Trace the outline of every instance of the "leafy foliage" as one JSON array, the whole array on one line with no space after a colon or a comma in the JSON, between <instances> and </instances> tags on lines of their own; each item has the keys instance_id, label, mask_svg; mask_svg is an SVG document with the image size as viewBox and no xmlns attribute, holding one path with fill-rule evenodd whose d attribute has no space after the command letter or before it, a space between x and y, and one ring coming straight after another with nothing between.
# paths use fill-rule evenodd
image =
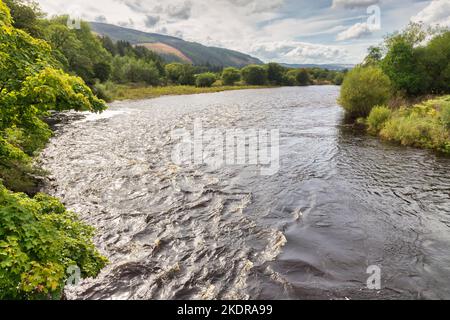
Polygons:
<instances>
[{"instance_id":1,"label":"leafy foliage","mask_svg":"<svg viewBox=\"0 0 450 320\"><path fill-rule=\"evenodd\" d=\"M393 43L388 53L381 63L382 68L386 75L388 75L394 88L399 91L405 91L408 95L413 95L426 92L427 88L427 83L426 75L420 64L415 50L412 45L401 39L397 42Z\"/></svg>"},{"instance_id":2,"label":"leafy foliage","mask_svg":"<svg viewBox=\"0 0 450 320\"><path fill-rule=\"evenodd\" d=\"M177 63L174 63L166 65L165 70L168 79L170 83L174 84L185 85L191 85L195 84L194 69L192 65L186 64Z\"/></svg>"},{"instance_id":3,"label":"leafy foliage","mask_svg":"<svg viewBox=\"0 0 450 320\"><path fill-rule=\"evenodd\" d=\"M232 67L228 67L230 68L225 68L222 73L222 80L224 85L233 85L237 82L240 81L241 77L240 70L237 69Z\"/></svg>"},{"instance_id":4,"label":"leafy foliage","mask_svg":"<svg viewBox=\"0 0 450 320\"><path fill-rule=\"evenodd\" d=\"M348 116L355 118L368 116L374 106L386 104L390 98L391 92L391 84L389 79L378 67L366 67L368 68L357 67L348 73L345 78L342 86L339 101L346 111Z\"/></svg>"},{"instance_id":5,"label":"leafy foliage","mask_svg":"<svg viewBox=\"0 0 450 320\"><path fill-rule=\"evenodd\" d=\"M390 118L392 114L392 110L390 108L383 106L377 106L372 109L367 119L368 128L370 132L374 134L378 134L383 127L386 121Z\"/></svg>"},{"instance_id":6,"label":"leafy foliage","mask_svg":"<svg viewBox=\"0 0 450 320\"><path fill-rule=\"evenodd\" d=\"M203 73L196 76L196 86L199 87L211 87L217 79L216 80L216 75L213 73Z\"/></svg>"},{"instance_id":7,"label":"leafy foliage","mask_svg":"<svg viewBox=\"0 0 450 320\"><path fill-rule=\"evenodd\" d=\"M0 184L0 299L37 299L60 298L67 276L66 270L71 266L77 266L80 270L83 278L96 276L106 263L106 259L99 254L92 243L93 229L80 222L75 214L66 211L63 205L56 199L39 193L32 200L23 194L13 194Z\"/></svg>"},{"instance_id":8,"label":"leafy foliage","mask_svg":"<svg viewBox=\"0 0 450 320\"><path fill-rule=\"evenodd\" d=\"M296 80L298 84L298 85L302 86L306 86L310 84L310 78L309 74L306 69L300 69L296 76Z\"/></svg>"},{"instance_id":9,"label":"leafy foliage","mask_svg":"<svg viewBox=\"0 0 450 320\"><path fill-rule=\"evenodd\" d=\"M267 79L271 85L283 85L284 83L284 75L286 71L286 68L285 68L280 65L276 63L269 63L266 65L267 71Z\"/></svg>"},{"instance_id":10,"label":"leafy foliage","mask_svg":"<svg viewBox=\"0 0 450 320\"><path fill-rule=\"evenodd\" d=\"M50 45L42 40L35 39L25 32L12 26L12 20L8 8L0 1L0 180L0 216L0 298L15 299L56 298L60 296L66 277L66 268L70 265L78 265L84 277L96 276L106 261L96 250L92 243L92 229L80 223L74 214L65 211L64 207L55 199L40 194L31 199L22 193L14 194L5 187L18 191L29 191L34 186L31 174L35 172L31 156L45 145L51 135L48 125L42 120L50 110L60 111L69 109L99 112L105 109L105 104L94 95L81 78L68 75L59 69Z\"/></svg>"},{"instance_id":11,"label":"leafy foliage","mask_svg":"<svg viewBox=\"0 0 450 320\"><path fill-rule=\"evenodd\" d=\"M267 70L263 66L255 65L250 65L245 67L241 70L242 80L243 78L244 82L250 85L264 85L267 81Z\"/></svg>"},{"instance_id":12,"label":"leafy foliage","mask_svg":"<svg viewBox=\"0 0 450 320\"><path fill-rule=\"evenodd\" d=\"M13 19L13 25L14 27L25 31L33 36L37 36L41 35L41 31L39 27L38 20L44 16L39 7L37 3L33 1L19 0L4 0L5 4L9 7L11 15Z\"/></svg>"},{"instance_id":13,"label":"leafy foliage","mask_svg":"<svg viewBox=\"0 0 450 320\"><path fill-rule=\"evenodd\" d=\"M381 137L387 140L394 141L401 143L402 145L433 149L444 152L450 153L450 132L438 121L438 117L433 115L434 111L430 110L432 114L424 115L413 110L404 108L393 115L391 119L387 121L380 133Z\"/></svg>"}]
</instances>

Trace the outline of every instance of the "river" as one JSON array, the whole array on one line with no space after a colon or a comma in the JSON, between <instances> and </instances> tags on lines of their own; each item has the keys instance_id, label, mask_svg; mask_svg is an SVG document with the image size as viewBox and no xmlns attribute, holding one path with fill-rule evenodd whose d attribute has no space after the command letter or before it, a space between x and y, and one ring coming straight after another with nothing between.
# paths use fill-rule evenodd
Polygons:
<instances>
[{"instance_id":1,"label":"river","mask_svg":"<svg viewBox=\"0 0 450 320\"><path fill-rule=\"evenodd\" d=\"M51 173L45 191L60 198L71 209L80 214L84 221L97 228L95 244L111 261L98 278L85 280L78 286L66 290L70 299L429 299L450 298L450 160L427 151L388 144L343 126L343 112L336 101L340 88L332 86L302 87L249 90L197 95L165 97L150 100L114 103L103 115L90 115L61 127L41 156L43 167ZM273 175L262 175L255 165L225 165L218 168L200 164L175 165L172 155L176 143L171 134L175 129L193 130L194 121L200 121L205 128L279 130L279 170ZM368 288L369 266L374 266L380 271L381 288Z\"/></svg>"}]
</instances>

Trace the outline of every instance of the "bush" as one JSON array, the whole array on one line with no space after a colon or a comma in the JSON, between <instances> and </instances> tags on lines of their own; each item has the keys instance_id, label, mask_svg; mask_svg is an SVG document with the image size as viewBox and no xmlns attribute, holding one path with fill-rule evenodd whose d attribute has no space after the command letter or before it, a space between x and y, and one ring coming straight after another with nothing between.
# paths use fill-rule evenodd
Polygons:
<instances>
[{"instance_id":1,"label":"bush","mask_svg":"<svg viewBox=\"0 0 450 320\"><path fill-rule=\"evenodd\" d=\"M391 86L389 78L377 67L357 67L348 73L345 78L341 88L341 92L339 102L344 108L348 116L355 119L359 117L367 117L374 106L379 105L385 105L389 100L391 93Z\"/></svg>"},{"instance_id":2,"label":"bush","mask_svg":"<svg viewBox=\"0 0 450 320\"><path fill-rule=\"evenodd\" d=\"M392 113L391 109L388 108L384 106L378 106L373 108L367 119L368 128L369 132L375 134L379 133L386 121L391 117Z\"/></svg>"},{"instance_id":3,"label":"bush","mask_svg":"<svg viewBox=\"0 0 450 320\"><path fill-rule=\"evenodd\" d=\"M338 86L342 85L342 84L344 80L344 74L341 72L337 73L333 80L333 83Z\"/></svg>"},{"instance_id":4,"label":"bush","mask_svg":"<svg viewBox=\"0 0 450 320\"><path fill-rule=\"evenodd\" d=\"M118 85L110 81L108 81L104 83L96 83L93 90L97 97L108 102L112 102L113 101L117 91L117 87Z\"/></svg>"},{"instance_id":5,"label":"bush","mask_svg":"<svg viewBox=\"0 0 450 320\"><path fill-rule=\"evenodd\" d=\"M231 67L227 68L225 68L222 73L222 77L223 83L224 85L231 86L235 84L236 82L240 81L241 77L240 71L238 69Z\"/></svg>"},{"instance_id":6,"label":"bush","mask_svg":"<svg viewBox=\"0 0 450 320\"><path fill-rule=\"evenodd\" d=\"M388 140L398 142L404 145L424 148L428 148L448 153L450 153L450 132L446 118L448 114L449 103L448 98L439 98L441 99L430 100L408 108L404 107L392 113L390 119L386 121L380 132L381 137Z\"/></svg>"},{"instance_id":7,"label":"bush","mask_svg":"<svg viewBox=\"0 0 450 320\"><path fill-rule=\"evenodd\" d=\"M448 131L436 121L428 117L425 118L412 115L408 116L395 116L388 120L379 134L386 140L398 142L405 146L412 146L422 148L427 148L444 151L447 145L450 141L449 138Z\"/></svg>"},{"instance_id":8,"label":"bush","mask_svg":"<svg viewBox=\"0 0 450 320\"><path fill-rule=\"evenodd\" d=\"M142 60L130 59L127 64L124 65L123 73L124 77L127 82L135 83L144 82L150 85L159 85L159 74L158 70L153 62L147 63Z\"/></svg>"},{"instance_id":9,"label":"bush","mask_svg":"<svg viewBox=\"0 0 450 320\"><path fill-rule=\"evenodd\" d=\"M168 79L172 84L189 85L195 85L195 79L194 74L195 70L193 66L188 64L172 63L165 66L165 72Z\"/></svg>"},{"instance_id":10,"label":"bush","mask_svg":"<svg viewBox=\"0 0 450 320\"><path fill-rule=\"evenodd\" d=\"M424 71L422 66L419 62L417 52L412 44L407 43L406 41L398 40L397 42L393 43L386 56L381 63L382 68L386 75L388 75L391 81L393 86L396 90L405 92L410 95L415 95L427 92L429 82L427 76Z\"/></svg>"},{"instance_id":11,"label":"bush","mask_svg":"<svg viewBox=\"0 0 450 320\"><path fill-rule=\"evenodd\" d=\"M213 73L202 73L204 74L199 74L196 78L196 86L199 87L210 87L215 83L216 79L216 75Z\"/></svg>"},{"instance_id":12,"label":"bush","mask_svg":"<svg viewBox=\"0 0 450 320\"><path fill-rule=\"evenodd\" d=\"M310 77L308 72L306 69L302 69L300 70L299 70L296 76L296 80L298 85L302 86L306 86L310 84Z\"/></svg>"},{"instance_id":13,"label":"bush","mask_svg":"<svg viewBox=\"0 0 450 320\"><path fill-rule=\"evenodd\" d=\"M60 299L68 276L67 271L69 267L75 266L80 269L82 278L95 277L108 261L99 254L92 243L93 229L79 221L78 217L73 213L66 211L63 205L56 199L40 193L32 199L23 194L13 194L0 184L0 299Z\"/></svg>"},{"instance_id":14,"label":"bush","mask_svg":"<svg viewBox=\"0 0 450 320\"><path fill-rule=\"evenodd\" d=\"M94 74L96 78L100 80L101 83L105 82L110 78L111 74L111 65L107 63L98 63L94 65Z\"/></svg>"},{"instance_id":15,"label":"bush","mask_svg":"<svg viewBox=\"0 0 450 320\"><path fill-rule=\"evenodd\" d=\"M267 71L265 67L257 65L251 65L244 67L241 71L242 78L245 82L246 84L251 85L263 85L267 83Z\"/></svg>"},{"instance_id":16,"label":"bush","mask_svg":"<svg viewBox=\"0 0 450 320\"><path fill-rule=\"evenodd\" d=\"M283 85L284 83L284 78L285 68L279 64L275 63L269 63L266 65L267 69L267 78L270 84L275 85Z\"/></svg>"}]
</instances>

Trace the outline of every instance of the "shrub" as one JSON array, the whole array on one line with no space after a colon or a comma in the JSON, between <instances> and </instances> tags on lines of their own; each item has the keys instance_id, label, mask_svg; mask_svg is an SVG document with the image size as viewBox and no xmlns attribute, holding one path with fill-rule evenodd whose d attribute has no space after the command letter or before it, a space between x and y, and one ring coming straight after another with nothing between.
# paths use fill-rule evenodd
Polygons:
<instances>
[{"instance_id":1,"label":"shrub","mask_svg":"<svg viewBox=\"0 0 450 320\"><path fill-rule=\"evenodd\" d=\"M449 141L448 131L436 121L428 117L425 118L412 115L408 116L395 116L388 120L380 133L381 137L388 140L398 142L405 146L411 146L423 148L428 148L443 151Z\"/></svg>"},{"instance_id":2,"label":"shrub","mask_svg":"<svg viewBox=\"0 0 450 320\"><path fill-rule=\"evenodd\" d=\"M267 77L270 84L275 85L282 85L284 84L283 79L284 81L283 77L285 72L285 68L279 64L277 63L269 63L266 65L267 71Z\"/></svg>"},{"instance_id":3,"label":"shrub","mask_svg":"<svg viewBox=\"0 0 450 320\"><path fill-rule=\"evenodd\" d=\"M306 69L302 69L298 71L296 75L296 81L298 85L302 86L306 86L310 84L310 77L308 72Z\"/></svg>"},{"instance_id":4,"label":"shrub","mask_svg":"<svg viewBox=\"0 0 450 320\"><path fill-rule=\"evenodd\" d=\"M367 117L374 106L379 105L384 105L389 101L391 90L390 79L377 67L357 67L348 73L345 78L341 88L341 92L339 102L344 108L348 116L355 119L359 117Z\"/></svg>"},{"instance_id":5,"label":"shrub","mask_svg":"<svg viewBox=\"0 0 450 320\"><path fill-rule=\"evenodd\" d=\"M367 119L368 128L369 132L375 134L379 133L386 121L391 117L392 111L388 107L382 106L378 106L373 108Z\"/></svg>"},{"instance_id":6,"label":"shrub","mask_svg":"<svg viewBox=\"0 0 450 320\"><path fill-rule=\"evenodd\" d=\"M189 85L195 85L195 79L194 74L195 70L193 66L188 64L172 63L165 66L165 72L168 79L172 84Z\"/></svg>"},{"instance_id":7,"label":"shrub","mask_svg":"<svg viewBox=\"0 0 450 320\"><path fill-rule=\"evenodd\" d=\"M338 72L340 73L337 73L333 80L333 82L334 84L339 86L342 85L342 84L344 80L344 74L342 72Z\"/></svg>"},{"instance_id":8,"label":"shrub","mask_svg":"<svg viewBox=\"0 0 450 320\"><path fill-rule=\"evenodd\" d=\"M297 77L299 70L297 69L293 69L295 70L290 70L285 74L284 78L284 82L289 86L293 86L297 85Z\"/></svg>"},{"instance_id":9,"label":"shrub","mask_svg":"<svg viewBox=\"0 0 450 320\"><path fill-rule=\"evenodd\" d=\"M202 73L204 74L199 74L196 78L196 86L199 87L211 87L214 83L216 80L216 75L213 73Z\"/></svg>"},{"instance_id":10,"label":"shrub","mask_svg":"<svg viewBox=\"0 0 450 320\"><path fill-rule=\"evenodd\" d=\"M13 194L0 184L0 299L60 299L68 276L67 269L73 265L80 269L82 278L95 277L108 261L98 253L91 240L93 233L92 228L80 222L76 215L65 210L64 206L56 199L39 193L32 199L23 194Z\"/></svg>"},{"instance_id":11,"label":"shrub","mask_svg":"<svg viewBox=\"0 0 450 320\"><path fill-rule=\"evenodd\" d=\"M403 40L398 40L394 43L393 43L386 56L381 63L382 68L386 75L388 75L394 88L399 91L403 91L410 95L414 95L427 92L427 87L429 82L423 68L420 64L417 52L412 45Z\"/></svg>"},{"instance_id":12,"label":"shrub","mask_svg":"<svg viewBox=\"0 0 450 320\"><path fill-rule=\"evenodd\" d=\"M231 67L227 68L225 68L222 73L222 78L224 86L225 85L233 85L237 82L240 81L241 77L240 71L238 69Z\"/></svg>"},{"instance_id":13,"label":"shrub","mask_svg":"<svg viewBox=\"0 0 450 320\"><path fill-rule=\"evenodd\" d=\"M420 104L408 108L404 107L392 113L392 115L380 131L380 135L385 139L398 142L404 145L424 148L428 148L450 153L450 132L445 121L445 114L448 107L448 100L442 99L429 100Z\"/></svg>"},{"instance_id":14,"label":"shrub","mask_svg":"<svg viewBox=\"0 0 450 320\"><path fill-rule=\"evenodd\" d=\"M109 63L105 63L101 62L103 63L98 63L94 65L94 74L96 78L100 80L101 83L105 82L110 78L111 74L111 66Z\"/></svg>"},{"instance_id":15,"label":"shrub","mask_svg":"<svg viewBox=\"0 0 450 320\"><path fill-rule=\"evenodd\" d=\"M127 64L125 64L123 71L124 78L129 82L135 83L144 82L150 85L159 85L159 72L153 61L148 63L142 60L130 59Z\"/></svg>"},{"instance_id":16,"label":"shrub","mask_svg":"<svg viewBox=\"0 0 450 320\"><path fill-rule=\"evenodd\" d=\"M251 65L244 67L241 71L242 78L245 82L246 84L251 85L262 85L266 84L267 80L267 71L265 67L257 65Z\"/></svg>"}]
</instances>

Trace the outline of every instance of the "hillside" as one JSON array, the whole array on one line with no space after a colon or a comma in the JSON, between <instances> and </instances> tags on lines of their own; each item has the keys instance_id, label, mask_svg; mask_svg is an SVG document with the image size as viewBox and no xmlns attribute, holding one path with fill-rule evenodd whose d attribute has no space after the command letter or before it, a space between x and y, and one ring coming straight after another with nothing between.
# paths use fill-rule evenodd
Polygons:
<instances>
[{"instance_id":1,"label":"hillside","mask_svg":"<svg viewBox=\"0 0 450 320\"><path fill-rule=\"evenodd\" d=\"M246 54L231 50L215 47L209 47L198 43L185 41L179 38L153 33L149 33L108 24L91 22L91 26L94 32L101 35L105 35L109 37L114 41L122 40L127 41L134 45L142 45L156 52L168 61L174 61L189 62L198 65L225 66L241 67L250 64L262 64L263 62L258 59Z\"/></svg>"}]
</instances>

